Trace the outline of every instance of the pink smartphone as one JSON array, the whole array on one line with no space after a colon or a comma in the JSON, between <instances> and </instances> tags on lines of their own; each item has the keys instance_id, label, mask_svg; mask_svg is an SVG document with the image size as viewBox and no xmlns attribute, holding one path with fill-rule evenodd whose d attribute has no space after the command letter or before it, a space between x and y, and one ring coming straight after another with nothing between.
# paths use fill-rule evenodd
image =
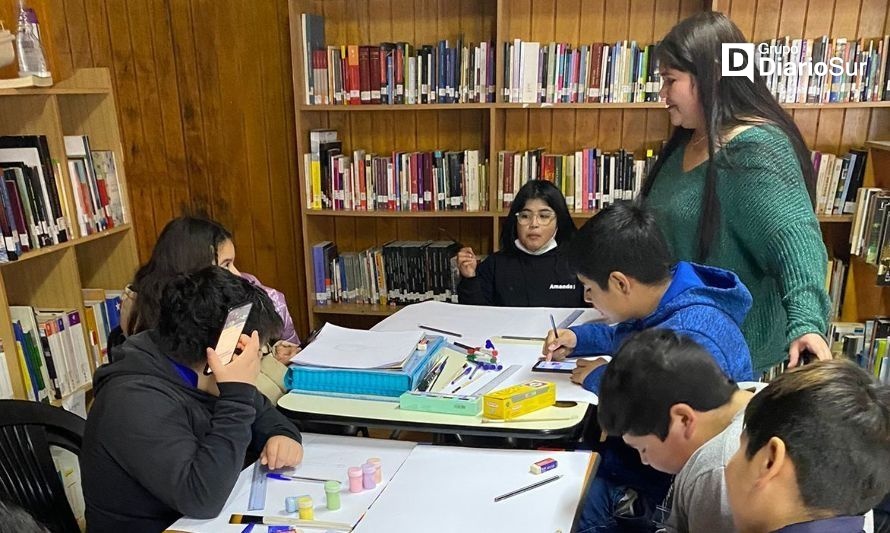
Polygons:
<instances>
[{"instance_id":1,"label":"pink smartphone","mask_svg":"<svg viewBox=\"0 0 890 533\"><path fill-rule=\"evenodd\" d=\"M230 309L218 340L215 351L221 362L225 365L229 364L232 360L236 350L238 342L243 331L252 306L251 302L231 309Z\"/></svg>"}]
</instances>

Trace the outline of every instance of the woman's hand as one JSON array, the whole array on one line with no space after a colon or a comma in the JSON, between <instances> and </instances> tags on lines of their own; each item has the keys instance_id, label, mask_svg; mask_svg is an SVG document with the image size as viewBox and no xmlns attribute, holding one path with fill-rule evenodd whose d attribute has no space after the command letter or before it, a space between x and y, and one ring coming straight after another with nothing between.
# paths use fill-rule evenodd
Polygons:
<instances>
[{"instance_id":1,"label":"woman's hand","mask_svg":"<svg viewBox=\"0 0 890 533\"><path fill-rule=\"evenodd\" d=\"M830 360L832 357L831 351L826 341L821 335L814 333L807 333L796 339L790 344L789 351L789 362L788 367L791 368L799 365L800 359L800 354L807 351L813 353L818 360Z\"/></svg>"},{"instance_id":2,"label":"woman's hand","mask_svg":"<svg viewBox=\"0 0 890 533\"><path fill-rule=\"evenodd\" d=\"M278 341L273 347L273 357L284 365L288 365L291 361L292 357L301 351L301 348L296 344L286 341Z\"/></svg>"},{"instance_id":3,"label":"woman's hand","mask_svg":"<svg viewBox=\"0 0 890 533\"><path fill-rule=\"evenodd\" d=\"M476 269L478 264L478 260L474 252L471 247L464 247L457 253L457 263L461 276L465 278L471 278L476 276Z\"/></svg>"}]
</instances>

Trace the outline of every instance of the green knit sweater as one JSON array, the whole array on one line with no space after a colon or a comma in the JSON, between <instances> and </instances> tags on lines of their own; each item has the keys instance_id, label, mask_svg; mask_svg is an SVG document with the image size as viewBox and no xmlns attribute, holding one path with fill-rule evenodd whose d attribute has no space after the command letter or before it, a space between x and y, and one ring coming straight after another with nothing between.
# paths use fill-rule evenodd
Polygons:
<instances>
[{"instance_id":1,"label":"green knit sweater","mask_svg":"<svg viewBox=\"0 0 890 533\"><path fill-rule=\"evenodd\" d=\"M806 333L826 333L830 302L825 287L827 256L818 221L811 206L792 145L783 132L774 126L756 126L743 131L730 141L715 157L717 164L717 191L720 202L719 230L709 255L703 263L734 271L745 284L753 296L753 306L743 326L743 333L749 345L755 371L763 371L785 359L790 342ZM682 171L682 163L685 147L680 147L666 160L646 202L653 210L677 260L697 260L698 225L706 175L707 162L687 172Z\"/></svg>"}]
</instances>

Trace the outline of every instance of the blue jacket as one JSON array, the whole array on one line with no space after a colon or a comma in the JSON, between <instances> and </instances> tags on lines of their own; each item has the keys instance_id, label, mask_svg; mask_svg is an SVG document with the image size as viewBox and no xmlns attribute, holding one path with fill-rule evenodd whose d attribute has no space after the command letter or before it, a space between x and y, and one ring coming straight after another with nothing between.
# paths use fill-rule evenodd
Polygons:
<instances>
[{"instance_id":1,"label":"blue jacket","mask_svg":"<svg viewBox=\"0 0 890 533\"><path fill-rule=\"evenodd\" d=\"M587 324L569 328L577 335L577 344L572 355L614 355L627 337L632 333L651 328L665 328L690 337L709 351L726 374L737 382L754 380L749 349L740 328L752 304L752 298L748 290L735 274L726 270L679 261L672 269L672 281L655 311L643 319L626 321L613 326L605 324ZM598 394L600 381L606 368L605 364L592 372L584 379L584 388Z\"/></svg>"}]
</instances>

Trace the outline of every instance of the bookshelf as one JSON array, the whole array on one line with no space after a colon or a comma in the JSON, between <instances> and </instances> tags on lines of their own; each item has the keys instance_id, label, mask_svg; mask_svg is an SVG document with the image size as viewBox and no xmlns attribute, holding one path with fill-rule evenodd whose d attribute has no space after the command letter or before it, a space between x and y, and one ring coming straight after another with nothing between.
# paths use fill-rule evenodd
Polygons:
<instances>
[{"instance_id":1,"label":"bookshelf","mask_svg":"<svg viewBox=\"0 0 890 533\"><path fill-rule=\"evenodd\" d=\"M18 260L0 264L0 333L15 398L25 398L25 389L12 328L9 306L16 305L77 310L84 316L83 288L121 289L130 279L139 262L132 224L123 224L98 233L80 236L77 222L73 218L77 212L63 142L64 135L88 135L93 150L109 150L114 152L122 202L125 212L130 212L124 162L111 79L108 70L103 68L78 69L70 78L59 82L53 87L41 89L0 90L0 135L45 135L58 169L70 219L72 237L66 242L25 252ZM88 390L91 386L87 385L75 391Z\"/></svg>"},{"instance_id":2,"label":"bookshelf","mask_svg":"<svg viewBox=\"0 0 890 533\"><path fill-rule=\"evenodd\" d=\"M538 147L557 154L594 146L610 152L624 147L640 157L649 149L657 150L671 129L663 104L652 102L620 103L507 103L503 97L504 44L518 38L526 41L580 43L635 40L642 45L657 42L677 21L709 8L728 14L751 41L762 41L784 36L795 38L837 37L874 38L890 33L887 3L867 0L822 0L771 2L752 0L469 0L446 2L431 0L379 0L331 1L289 0L289 7L298 155L309 152L309 130L319 128L337 129L346 154L357 148L384 153L395 150L480 149L487 155L490 169L489 199L497 199L497 152L504 150L522 151ZM304 93L301 12L324 16L326 44L371 44L404 41L418 45L463 35L465 42L494 41L496 101L492 103L397 105L307 105ZM340 251L356 251L392 240L445 239L441 229L483 254L496 250L504 213L494 201L485 212L380 212L312 211L301 200L300 215L308 287L313 287L311 244L324 240L334 241ZM890 101L783 105L796 121L810 149L839 154L872 140L890 140ZM855 263L851 268L842 320L888 313L888 291L876 288L871 275L859 274ZM367 325L397 310L393 307L347 304L316 305L310 289L307 307L311 328L326 320L347 325ZM819 216L829 254L846 260L852 215ZM870 157L868 179L877 180L874 161L890 155ZM579 226L594 213L572 213ZM300 198L307 197L300 164Z\"/></svg>"}]
</instances>

